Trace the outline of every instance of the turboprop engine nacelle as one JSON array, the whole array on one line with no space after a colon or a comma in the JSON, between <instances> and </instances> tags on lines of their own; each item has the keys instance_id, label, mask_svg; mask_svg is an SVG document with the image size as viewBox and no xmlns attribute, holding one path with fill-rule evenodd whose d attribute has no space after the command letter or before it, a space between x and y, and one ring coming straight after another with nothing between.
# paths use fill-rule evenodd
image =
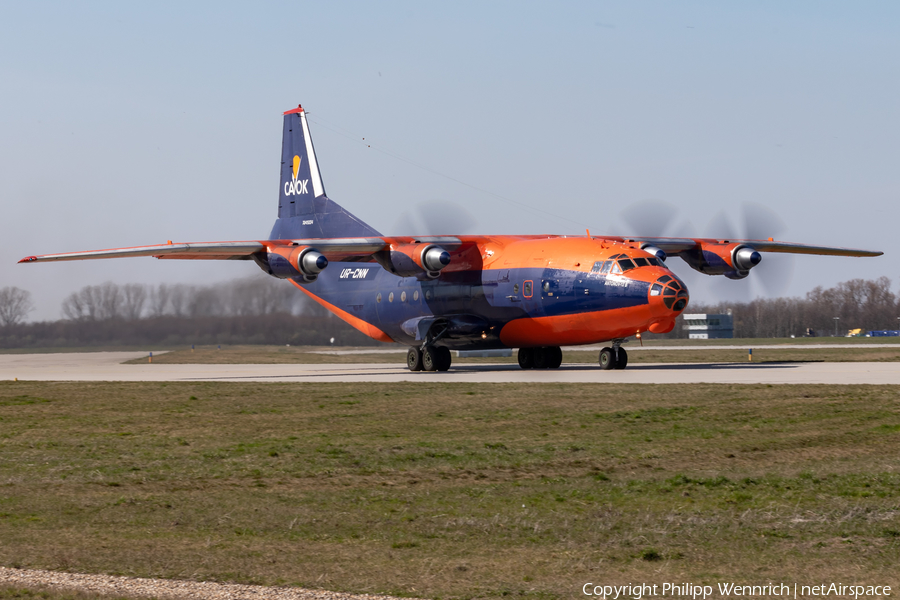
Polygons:
<instances>
[{"instance_id":1,"label":"turboprop engine nacelle","mask_svg":"<svg viewBox=\"0 0 900 600\"><path fill-rule=\"evenodd\" d=\"M385 269L394 274L404 277L422 276L433 279L439 277L441 270L451 263L451 257L448 251L438 245L430 244L404 244L393 246L388 250L376 253L375 258Z\"/></svg>"},{"instance_id":2,"label":"turboprop engine nacelle","mask_svg":"<svg viewBox=\"0 0 900 600\"><path fill-rule=\"evenodd\" d=\"M703 243L701 248L681 253L682 258L695 270L708 275L723 275L730 279L742 279L748 276L750 270L761 262L762 257L759 252L747 244L729 243Z\"/></svg>"},{"instance_id":3,"label":"turboprop engine nacelle","mask_svg":"<svg viewBox=\"0 0 900 600\"><path fill-rule=\"evenodd\" d=\"M315 281L320 273L328 266L328 259L320 252L314 248L306 246L271 247L266 254L265 264L260 263L261 267L274 277L299 279L304 283L309 283Z\"/></svg>"},{"instance_id":4,"label":"turboprop engine nacelle","mask_svg":"<svg viewBox=\"0 0 900 600\"><path fill-rule=\"evenodd\" d=\"M657 257L660 261L665 261L668 255L661 249L650 244L642 244L641 249L648 253Z\"/></svg>"},{"instance_id":5,"label":"turboprop engine nacelle","mask_svg":"<svg viewBox=\"0 0 900 600\"><path fill-rule=\"evenodd\" d=\"M731 253L731 260L734 270L730 272L726 272L725 276L730 279L742 279L748 276L750 269L759 264L762 259L761 254L750 246L740 245L734 248Z\"/></svg>"}]
</instances>

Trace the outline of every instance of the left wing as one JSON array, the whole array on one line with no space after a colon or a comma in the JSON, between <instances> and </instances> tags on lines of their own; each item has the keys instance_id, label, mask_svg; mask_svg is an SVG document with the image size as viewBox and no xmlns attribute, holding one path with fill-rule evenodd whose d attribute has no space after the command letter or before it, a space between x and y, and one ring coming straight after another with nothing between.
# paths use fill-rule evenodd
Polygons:
<instances>
[{"instance_id":1,"label":"left wing","mask_svg":"<svg viewBox=\"0 0 900 600\"><path fill-rule=\"evenodd\" d=\"M243 241L239 242L171 243L156 245L120 248L31 256L20 259L19 263L97 259L145 256L152 256L161 258L224 260L250 260L253 254L264 251L265 247L263 243L258 241Z\"/></svg>"}]
</instances>

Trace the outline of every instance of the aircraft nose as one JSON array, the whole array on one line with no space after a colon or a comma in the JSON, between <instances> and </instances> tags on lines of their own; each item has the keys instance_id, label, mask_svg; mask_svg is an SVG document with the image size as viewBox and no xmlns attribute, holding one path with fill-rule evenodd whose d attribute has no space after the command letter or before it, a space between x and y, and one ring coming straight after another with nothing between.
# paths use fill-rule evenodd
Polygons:
<instances>
[{"instance_id":1,"label":"aircraft nose","mask_svg":"<svg viewBox=\"0 0 900 600\"><path fill-rule=\"evenodd\" d=\"M686 308L689 300L689 293L685 284L677 278L669 275L663 275L657 279L657 281L651 285L649 293L650 297L651 305L662 313L674 317Z\"/></svg>"}]
</instances>

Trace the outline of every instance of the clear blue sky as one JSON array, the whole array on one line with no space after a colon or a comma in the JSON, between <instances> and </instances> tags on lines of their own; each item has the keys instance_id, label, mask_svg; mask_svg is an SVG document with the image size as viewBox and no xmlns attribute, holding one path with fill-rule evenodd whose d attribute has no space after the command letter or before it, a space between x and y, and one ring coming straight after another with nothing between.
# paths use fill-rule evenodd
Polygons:
<instances>
[{"instance_id":1,"label":"clear blue sky","mask_svg":"<svg viewBox=\"0 0 900 600\"><path fill-rule=\"evenodd\" d=\"M877 259L798 257L783 292L794 295L856 277L897 276L892 250L900 230L900 35L900 4L893 2L628 2L544 3L196 2L94 3L5 2L0 5L0 79L2 87L0 286L16 285L34 292L38 319L57 318L62 297L86 284L103 282L213 282L254 273L255 264L139 259L32 265L14 264L24 255L163 242L265 238L276 215L282 111L302 103L309 111L327 194L384 233L392 233L401 211L424 200L456 203L476 216L479 233L620 233L620 212L633 202L658 198L682 207L671 232L703 235L719 211L737 219L746 201L776 209L788 227L778 236L791 241L881 249L887 256ZM687 279L694 301L749 297L766 291L751 282L711 281L675 259L672 266ZM397 159L379 150L406 157L434 171L540 210L528 210Z\"/></svg>"}]
</instances>

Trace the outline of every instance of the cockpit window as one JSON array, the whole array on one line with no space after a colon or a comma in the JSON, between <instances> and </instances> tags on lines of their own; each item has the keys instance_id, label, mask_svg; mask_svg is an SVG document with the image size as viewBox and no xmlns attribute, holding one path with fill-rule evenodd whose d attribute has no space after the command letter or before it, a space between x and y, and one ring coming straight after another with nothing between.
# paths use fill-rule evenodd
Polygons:
<instances>
[{"instance_id":1,"label":"cockpit window","mask_svg":"<svg viewBox=\"0 0 900 600\"><path fill-rule=\"evenodd\" d=\"M617 261L617 263L621 268L623 272L627 271L636 267L630 259L626 258L622 258Z\"/></svg>"},{"instance_id":2,"label":"cockpit window","mask_svg":"<svg viewBox=\"0 0 900 600\"><path fill-rule=\"evenodd\" d=\"M661 266L660 263L659 259L655 257L650 257L646 259L649 263L650 265L655 266Z\"/></svg>"},{"instance_id":3,"label":"cockpit window","mask_svg":"<svg viewBox=\"0 0 900 600\"><path fill-rule=\"evenodd\" d=\"M610 272L610 269L614 263L612 262L614 261L605 261L602 266L601 273L605 274Z\"/></svg>"},{"instance_id":4,"label":"cockpit window","mask_svg":"<svg viewBox=\"0 0 900 600\"><path fill-rule=\"evenodd\" d=\"M639 257L635 257L633 260L637 267L641 267L648 266L649 263L647 258Z\"/></svg>"},{"instance_id":5,"label":"cockpit window","mask_svg":"<svg viewBox=\"0 0 900 600\"><path fill-rule=\"evenodd\" d=\"M662 290L662 286L660 284L656 283L654 284L653 284L650 291L650 295L653 296L659 296Z\"/></svg>"},{"instance_id":6,"label":"cockpit window","mask_svg":"<svg viewBox=\"0 0 900 600\"><path fill-rule=\"evenodd\" d=\"M618 262L612 261L608 261L610 264L610 269L608 272L611 274L620 274L622 273L622 269L620 267Z\"/></svg>"},{"instance_id":7,"label":"cockpit window","mask_svg":"<svg viewBox=\"0 0 900 600\"><path fill-rule=\"evenodd\" d=\"M603 265L603 261L598 261L594 263L592 268L592 272L597 273L601 270Z\"/></svg>"},{"instance_id":8,"label":"cockpit window","mask_svg":"<svg viewBox=\"0 0 900 600\"><path fill-rule=\"evenodd\" d=\"M668 282L672 280L673 279L669 276L665 275L661 277L660 277L658 281L663 284Z\"/></svg>"}]
</instances>

